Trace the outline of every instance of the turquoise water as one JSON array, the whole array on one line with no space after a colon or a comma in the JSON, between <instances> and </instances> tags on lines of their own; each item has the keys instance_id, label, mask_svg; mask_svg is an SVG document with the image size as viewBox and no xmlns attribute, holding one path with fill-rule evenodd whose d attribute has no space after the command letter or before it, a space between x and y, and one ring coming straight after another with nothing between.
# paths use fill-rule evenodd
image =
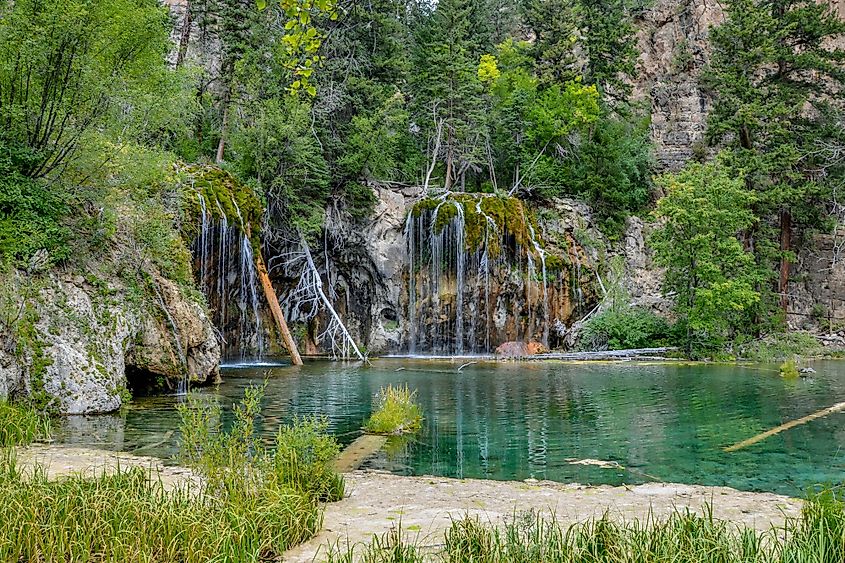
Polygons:
<instances>
[{"instance_id":1,"label":"turquoise water","mask_svg":"<svg viewBox=\"0 0 845 563\"><path fill-rule=\"evenodd\" d=\"M226 409L240 397L245 387L268 376L260 433L268 438L295 415L324 414L341 442L349 443L359 435L361 425L371 412L371 397L383 384L406 384L417 390L426 417L422 433L412 439L394 439L368 466L398 473L507 480L531 478L594 484L632 484L655 480L725 486L800 495L810 486L845 481L845 414L837 413L790 430L736 453L724 453L722 448L845 399L845 362L820 362L813 364L819 373L796 381L784 381L773 366L693 366L624 364L478 363L457 371L463 362L387 359L374 361L373 367L325 362L311 363L303 367L240 367L224 369L225 384L200 392L219 396ZM177 397L139 398L119 415L67 418L58 431L59 441L170 458L178 448ZM623 468L605 468L570 463L584 458L616 462Z\"/></svg>"}]
</instances>

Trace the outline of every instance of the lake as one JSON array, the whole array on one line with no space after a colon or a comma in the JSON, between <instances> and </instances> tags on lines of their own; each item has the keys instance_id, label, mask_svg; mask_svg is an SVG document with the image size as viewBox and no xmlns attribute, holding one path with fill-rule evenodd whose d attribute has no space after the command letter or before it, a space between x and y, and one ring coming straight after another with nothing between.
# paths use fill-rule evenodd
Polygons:
<instances>
[{"instance_id":1,"label":"lake","mask_svg":"<svg viewBox=\"0 0 845 563\"><path fill-rule=\"evenodd\" d=\"M725 453L722 448L845 399L845 362L828 361L812 363L818 373L791 382L780 378L776 366L738 365L525 362L521 363L479 362L457 370L469 360L377 359L370 365L313 361L298 369L287 365L236 365L223 368L224 384L197 392L219 397L227 416L247 385L268 380L259 431L267 439L295 416L321 414L328 417L331 432L345 445L358 437L362 423L372 412L372 397L383 384L406 384L416 390L425 415L422 433L412 438L394 438L367 466L400 474L512 480L535 479L614 485L659 481L729 486L748 491L768 491L800 496L811 486L845 481L845 414L837 413L787 431L736 453ZM181 397L138 397L119 414L93 417L67 417L55 425L58 442L152 455L172 460L178 451L178 416L175 406ZM614 467L599 467L586 460L613 462Z\"/></svg>"}]
</instances>

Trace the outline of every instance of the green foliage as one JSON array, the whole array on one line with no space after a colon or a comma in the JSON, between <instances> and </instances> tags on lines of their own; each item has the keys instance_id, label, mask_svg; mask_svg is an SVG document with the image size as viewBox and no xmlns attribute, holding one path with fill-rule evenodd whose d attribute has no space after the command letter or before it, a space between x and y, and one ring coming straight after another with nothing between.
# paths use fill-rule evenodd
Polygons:
<instances>
[{"instance_id":1,"label":"green foliage","mask_svg":"<svg viewBox=\"0 0 845 563\"><path fill-rule=\"evenodd\" d=\"M792 332L790 333L776 333L762 338L738 342L736 347L740 356L744 359L762 363L772 363L795 357L810 357L822 355L825 349L813 335L805 332Z\"/></svg>"},{"instance_id":2,"label":"green foliage","mask_svg":"<svg viewBox=\"0 0 845 563\"><path fill-rule=\"evenodd\" d=\"M782 294L788 293L789 265L792 260L792 230L824 227L827 207L834 187L841 181L843 171L840 160L816 147L842 145L841 121L843 108L841 92L845 79L842 63L845 52L841 47L841 39L845 34L845 24L830 6L809 0L789 0L774 2L755 0L732 0L726 3L726 21L710 34L713 51L711 66L704 80L713 92L714 106L708 118L708 136L712 143L722 143L726 148L725 161L754 195L754 212L757 220L744 228L746 239L754 241L755 259L773 280L777 262L781 271L776 290ZM771 295L766 287L773 284L760 284L765 288L759 317L771 317L777 300L782 308L787 301Z\"/></svg>"},{"instance_id":3,"label":"green foliage","mask_svg":"<svg viewBox=\"0 0 845 563\"><path fill-rule=\"evenodd\" d=\"M336 0L279 0L279 4L287 20L284 26L285 32L281 44L284 55L284 65L294 76L289 88L292 93L304 92L313 97L317 95L316 87L312 82L312 74L323 58L318 54L324 38L312 21L322 16L334 20L338 17ZM259 7L263 9L266 5L266 0L257 0Z\"/></svg>"},{"instance_id":4,"label":"green foliage","mask_svg":"<svg viewBox=\"0 0 845 563\"><path fill-rule=\"evenodd\" d=\"M667 194L658 203L655 215L662 225L650 238L657 263L666 268L665 288L676 294L676 311L687 328L687 350L691 353L696 349L719 347L747 324L746 312L760 299L755 289L758 279L753 257L743 249L736 235L755 221L750 208L755 198L744 189L742 180L731 178L727 170L719 164L692 164L680 173L662 177L659 182Z\"/></svg>"},{"instance_id":5,"label":"green foliage","mask_svg":"<svg viewBox=\"0 0 845 563\"><path fill-rule=\"evenodd\" d=\"M68 194L60 187L50 187L44 182L28 178L15 169L10 158L3 158L8 154L5 145L0 142L0 173L0 268L6 268L10 266L29 268L33 258L38 252L46 253L46 267L52 263L59 263L69 257L71 252L70 241L71 235L66 220Z\"/></svg>"},{"instance_id":6,"label":"green foliage","mask_svg":"<svg viewBox=\"0 0 845 563\"><path fill-rule=\"evenodd\" d=\"M336 440L327 435L328 421L324 418L315 418L297 419L290 425L282 426L275 439L276 449L273 455L273 460L275 475L298 490L305 491L321 501L330 502L341 500L344 495L344 479L333 469L333 464L341 449Z\"/></svg>"},{"instance_id":7,"label":"green foliage","mask_svg":"<svg viewBox=\"0 0 845 563\"><path fill-rule=\"evenodd\" d=\"M781 377L787 379L795 379L799 377L799 373L797 365L794 359L790 359L782 363L779 368L779 372Z\"/></svg>"},{"instance_id":8,"label":"green foliage","mask_svg":"<svg viewBox=\"0 0 845 563\"><path fill-rule=\"evenodd\" d=\"M368 421L364 424L364 430L369 434L396 435L414 433L420 430L423 418L421 408L416 401L416 391L410 391L407 385L394 387L389 385L380 389L374 398L373 406L375 411Z\"/></svg>"},{"instance_id":9,"label":"green foliage","mask_svg":"<svg viewBox=\"0 0 845 563\"><path fill-rule=\"evenodd\" d=\"M274 448L266 449L255 434L255 423L260 414L263 388L249 385L242 401L233 408L234 419L229 429L224 431L222 408L212 397L191 396L186 404L179 405L182 459L203 476L209 488L219 495L256 500L279 491L292 491L314 502L341 500L344 493L344 481L333 469L333 462L339 451L337 441L326 435L327 423L322 419L303 419L282 427L276 437Z\"/></svg>"},{"instance_id":10,"label":"green foliage","mask_svg":"<svg viewBox=\"0 0 845 563\"><path fill-rule=\"evenodd\" d=\"M592 318L586 323L579 337L579 349L599 351L658 347L672 344L674 336L670 327L665 319L646 309L626 306L607 310Z\"/></svg>"},{"instance_id":11,"label":"green foliage","mask_svg":"<svg viewBox=\"0 0 845 563\"><path fill-rule=\"evenodd\" d=\"M23 446L28 445L35 441L49 438L51 433L50 419L30 406L20 404L10 403L0 399L0 448L5 448L13 446Z\"/></svg>"},{"instance_id":12,"label":"green foliage","mask_svg":"<svg viewBox=\"0 0 845 563\"><path fill-rule=\"evenodd\" d=\"M308 106L294 99L270 100L255 103L245 121L238 126L233 134L232 147L238 158L235 168L241 177L254 179L265 195L272 220L282 222L308 235L316 233L322 228L324 213L331 194L329 168L321 154L318 141L312 133Z\"/></svg>"},{"instance_id":13,"label":"green foliage","mask_svg":"<svg viewBox=\"0 0 845 563\"><path fill-rule=\"evenodd\" d=\"M701 515L688 511L676 511L663 520L652 516L643 521L619 522L609 516L565 527L557 520L534 511L517 514L499 528L468 516L454 522L444 535L443 550L425 549L415 541L404 541L399 530L394 530L369 544L342 549L338 546L328 549L327 562L340 563L356 560L377 563L400 561L408 563L472 563L492 561L507 563L538 561L558 563L595 562L618 563L667 563L671 561L739 563L755 562L762 563L835 562L844 557L845 511L839 492L828 490L811 496L805 504L800 518L787 518L785 527L761 532L714 518L712 506L705 506Z\"/></svg>"}]
</instances>

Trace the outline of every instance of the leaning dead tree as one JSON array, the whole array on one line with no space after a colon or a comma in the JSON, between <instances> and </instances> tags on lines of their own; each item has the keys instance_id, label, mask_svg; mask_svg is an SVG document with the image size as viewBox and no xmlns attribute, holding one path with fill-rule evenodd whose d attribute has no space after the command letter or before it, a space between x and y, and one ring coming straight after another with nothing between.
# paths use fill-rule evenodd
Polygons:
<instances>
[{"instance_id":1,"label":"leaning dead tree","mask_svg":"<svg viewBox=\"0 0 845 563\"><path fill-rule=\"evenodd\" d=\"M298 304L299 309L305 314L307 320L313 319L322 311L328 312L329 321L324 331L319 334L318 340L327 339L331 344L333 354L337 357L348 358L355 356L362 361L367 361L332 304L332 300L326 293L320 272L315 263L308 243L304 236L300 236L299 251L290 254L286 267L299 272L299 282L296 288L289 297L290 301Z\"/></svg>"},{"instance_id":2,"label":"leaning dead tree","mask_svg":"<svg viewBox=\"0 0 845 563\"><path fill-rule=\"evenodd\" d=\"M268 272L261 250L259 248L254 256L257 275L260 281L273 316L285 347L288 351L293 365L304 365L294 339L290 331L284 315L282 311ZM248 224L244 229L248 237L251 237L251 229Z\"/></svg>"}]
</instances>

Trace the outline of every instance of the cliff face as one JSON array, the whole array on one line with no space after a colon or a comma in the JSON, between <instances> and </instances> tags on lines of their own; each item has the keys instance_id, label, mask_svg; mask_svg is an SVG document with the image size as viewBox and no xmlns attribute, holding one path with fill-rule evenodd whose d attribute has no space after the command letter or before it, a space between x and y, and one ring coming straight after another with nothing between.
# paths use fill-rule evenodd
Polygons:
<instances>
[{"instance_id":1,"label":"cliff face","mask_svg":"<svg viewBox=\"0 0 845 563\"><path fill-rule=\"evenodd\" d=\"M85 275L53 271L34 277L19 271L11 275L4 290L15 296L19 311L11 330L0 337L0 397L28 397L37 403L64 414L102 413L117 410L125 399L128 387L176 387L185 377L198 384L214 381L219 375L220 350L215 331L202 306L192 300L173 283L157 275L150 281L158 287L158 297L145 296L119 278L92 269Z\"/></svg>"},{"instance_id":2,"label":"cliff face","mask_svg":"<svg viewBox=\"0 0 845 563\"><path fill-rule=\"evenodd\" d=\"M637 38L640 52L634 84L636 97L650 106L652 114L652 134L659 164L666 169L678 169L694 156L694 152L706 150L701 142L705 129L710 100L699 84L699 78L702 70L709 60L708 45L708 28L720 23L724 17L721 6L717 0L657 0L651 8L643 13L637 22L638 32Z\"/></svg>"}]
</instances>

